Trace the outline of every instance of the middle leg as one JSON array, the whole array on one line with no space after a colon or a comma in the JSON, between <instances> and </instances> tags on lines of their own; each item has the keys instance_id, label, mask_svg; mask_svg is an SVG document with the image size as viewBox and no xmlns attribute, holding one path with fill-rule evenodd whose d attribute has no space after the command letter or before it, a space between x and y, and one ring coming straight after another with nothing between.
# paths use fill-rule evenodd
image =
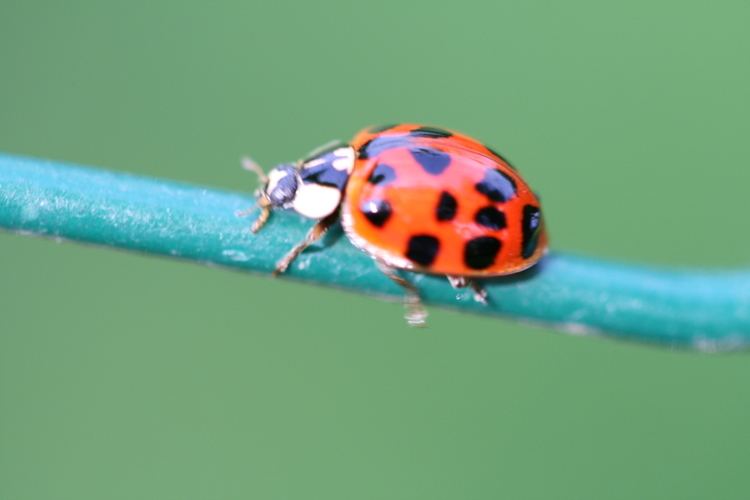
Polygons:
<instances>
[{"instance_id":1,"label":"middle leg","mask_svg":"<svg viewBox=\"0 0 750 500\"><path fill-rule=\"evenodd\" d=\"M447 278L453 288L458 289L469 287L471 288L473 292L474 300L485 305L488 305L488 296L486 290L476 280L464 277L465 276L452 276L448 275Z\"/></svg>"}]
</instances>

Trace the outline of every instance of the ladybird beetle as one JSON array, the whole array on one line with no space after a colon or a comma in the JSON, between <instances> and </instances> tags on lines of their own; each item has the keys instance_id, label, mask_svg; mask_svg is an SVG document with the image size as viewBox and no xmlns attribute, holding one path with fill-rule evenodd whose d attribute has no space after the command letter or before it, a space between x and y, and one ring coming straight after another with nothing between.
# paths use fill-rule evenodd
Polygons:
<instances>
[{"instance_id":1,"label":"ladybird beetle","mask_svg":"<svg viewBox=\"0 0 750 500\"><path fill-rule=\"evenodd\" d=\"M476 279L517 273L537 263L547 250L547 240L539 199L517 172L501 155L471 137L444 129L412 124L368 128L359 132L349 144L336 142L319 149L295 164L279 164L266 174L250 159L243 159L243 166L257 174L262 184L256 196L261 213L251 228L253 233L259 231L269 218L272 209L291 209L306 217L317 221L302 241L294 247L278 262L274 275L282 274L297 256L321 237L339 217L346 235L353 245L370 255L385 274L406 291L407 322L413 325L423 325L427 316L415 286L398 273L402 270L445 276L455 288L472 287L476 301L486 303L486 293Z\"/></svg>"}]
</instances>

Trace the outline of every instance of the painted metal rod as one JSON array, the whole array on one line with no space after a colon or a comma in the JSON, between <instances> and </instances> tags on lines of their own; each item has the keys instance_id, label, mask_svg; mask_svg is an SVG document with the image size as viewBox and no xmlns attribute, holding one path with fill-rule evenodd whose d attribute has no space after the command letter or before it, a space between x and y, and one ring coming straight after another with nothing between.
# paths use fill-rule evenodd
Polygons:
<instances>
[{"instance_id":1,"label":"painted metal rod","mask_svg":"<svg viewBox=\"0 0 750 500\"><path fill-rule=\"evenodd\" d=\"M248 232L250 220L237 217L236 212L253 204L251 195L28 158L0 154L0 229L66 239L197 261L269 275L279 257L303 237L311 223L292 213L274 213L268 226L256 236ZM475 303L468 292L458 292L437 276L411 275L427 303L483 314L492 314L548 324L571 333L601 333L618 338L706 350L726 350L740 348L750 343L750 271L669 270L617 263L553 252L534 269L516 276L491 280L487 285L491 304L487 306ZM283 277L381 296L398 297L401 291L380 273L370 258L353 247L339 229L334 231L319 245L306 251Z\"/></svg>"}]
</instances>

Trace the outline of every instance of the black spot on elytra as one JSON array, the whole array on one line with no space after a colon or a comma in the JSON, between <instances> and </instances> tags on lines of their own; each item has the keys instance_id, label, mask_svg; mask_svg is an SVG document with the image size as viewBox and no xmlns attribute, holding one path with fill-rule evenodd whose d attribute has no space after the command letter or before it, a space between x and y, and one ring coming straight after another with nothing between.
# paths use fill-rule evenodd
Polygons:
<instances>
[{"instance_id":1,"label":"black spot on elytra","mask_svg":"<svg viewBox=\"0 0 750 500\"><path fill-rule=\"evenodd\" d=\"M397 126L396 124L390 124L388 125L384 125L371 127L369 130L372 133L379 133L388 130Z\"/></svg>"},{"instance_id":2,"label":"black spot on elytra","mask_svg":"<svg viewBox=\"0 0 750 500\"><path fill-rule=\"evenodd\" d=\"M360 207L361 213L367 218L370 223L379 228L384 226L392 214L392 206L385 200L369 200L362 203Z\"/></svg>"},{"instance_id":3,"label":"black spot on elytra","mask_svg":"<svg viewBox=\"0 0 750 500\"><path fill-rule=\"evenodd\" d=\"M444 190L441 194L436 207L436 217L438 221L450 221L455 217L458 205L456 198Z\"/></svg>"},{"instance_id":4,"label":"black spot on elytra","mask_svg":"<svg viewBox=\"0 0 750 500\"><path fill-rule=\"evenodd\" d=\"M446 153L433 148L423 147L411 147L410 152L413 157L428 174L435 175L440 175L449 165L451 161L450 155Z\"/></svg>"},{"instance_id":5,"label":"black spot on elytra","mask_svg":"<svg viewBox=\"0 0 750 500\"><path fill-rule=\"evenodd\" d=\"M416 137L439 138L445 138L450 137L454 134L449 131L434 127L424 126L411 130L409 133L410 136Z\"/></svg>"},{"instance_id":6,"label":"black spot on elytra","mask_svg":"<svg viewBox=\"0 0 750 500\"><path fill-rule=\"evenodd\" d=\"M494 230L499 230L504 228L507 226L505 213L492 206L488 206L477 211L475 215L475 222L484 227Z\"/></svg>"},{"instance_id":7,"label":"black spot on elytra","mask_svg":"<svg viewBox=\"0 0 750 500\"><path fill-rule=\"evenodd\" d=\"M538 207L530 205L523 206L522 225L522 257L528 258L532 256L536 250L538 243L541 226L541 213Z\"/></svg>"},{"instance_id":8,"label":"black spot on elytra","mask_svg":"<svg viewBox=\"0 0 750 500\"><path fill-rule=\"evenodd\" d=\"M358 157L361 159L368 159L376 156L384 151L400 147L406 145L407 143L405 136L399 135L394 136L384 136L374 137L361 146L358 151Z\"/></svg>"},{"instance_id":9,"label":"black spot on elytra","mask_svg":"<svg viewBox=\"0 0 750 500\"><path fill-rule=\"evenodd\" d=\"M485 145L486 148L495 156L506 164L511 168L516 171L516 168L509 162L507 158L502 155L494 149Z\"/></svg>"},{"instance_id":10,"label":"black spot on elytra","mask_svg":"<svg viewBox=\"0 0 750 500\"><path fill-rule=\"evenodd\" d=\"M431 235L422 234L412 236L409 240L406 255L409 259L424 267L431 265L434 261L439 251L440 243L438 239Z\"/></svg>"},{"instance_id":11,"label":"black spot on elytra","mask_svg":"<svg viewBox=\"0 0 750 500\"><path fill-rule=\"evenodd\" d=\"M497 202L506 202L516 196L516 185L514 180L500 170L490 169L486 169L483 180L476 184L475 187L478 192L485 195L491 200Z\"/></svg>"},{"instance_id":12,"label":"black spot on elytra","mask_svg":"<svg viewBox=\"0 0 750 500\"><path fill-rule=\"evenodd\" d=\"M381 163L376 166L371 173L368 179L368 183L375 185L385 185L391 182L396 178L396 174L394 168L386 164Z\"/></svg>"},{"instance_id":13,"label":"black spot on elytra","mask_svg":"<svg viewBox=\"0 0 750 500\"><path fill-rule=\"evenodd\" d=\"M464 261L467 267L477 270L485 269L491 266L494 262L501 248L501 242L496 238L489 236L481 236L470 240L465 244L464 253Z\"/></svg>"}]
</instances>

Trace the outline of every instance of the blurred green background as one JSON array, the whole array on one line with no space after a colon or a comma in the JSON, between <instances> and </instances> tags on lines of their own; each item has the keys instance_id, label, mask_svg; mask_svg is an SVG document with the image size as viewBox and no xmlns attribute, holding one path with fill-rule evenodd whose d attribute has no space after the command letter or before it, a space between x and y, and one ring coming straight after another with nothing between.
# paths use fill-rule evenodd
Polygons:
<instances>
[{"instance_id":1,"label":"blurred green background","mask_svg":"<svg viewBox=\"0 0 750 500\"><path fill-rule=\"evenodd\" d=\"M711 356L559 334L547 329L434 309L426 332L406 328L400 305L335 291L137 255L0 233L0 499L545 499L748 498L750 456L750 363L744 354ZM365 125L409 120L454 128L491 143L509 157L543 196L554 248L634 262L705 267L746 265L750 240L747 217L750 15L747 2L564 2L123 2L4 2L0 6L0 151L44 157L232 189L251 189L253 180L239 169L238 156L248 152L265 165L296 158L331 138L346 138Z\"/></svg>"}]
</instances>

